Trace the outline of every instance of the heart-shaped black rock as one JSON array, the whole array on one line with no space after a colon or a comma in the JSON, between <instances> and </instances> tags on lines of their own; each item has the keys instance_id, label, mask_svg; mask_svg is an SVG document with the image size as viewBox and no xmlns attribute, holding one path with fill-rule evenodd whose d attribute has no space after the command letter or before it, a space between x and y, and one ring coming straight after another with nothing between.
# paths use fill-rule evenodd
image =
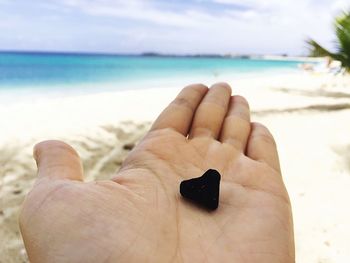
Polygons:
<instances>
[{"instance_id":1,"label":"heart-shaped black rock","mask_svg":"<svg viewBox=\"0 0 350 263\"><path fill-rule=\"evenodd\" d=\"M183 197L188 199L199 205L204 207L210 210L214 210L217 209L219 202L219 191L220 181L221 177L219 172L213 169L209 169L200 177L187 180L181 182L180 187L180 192Z\"/></svg>"}]
</instances>

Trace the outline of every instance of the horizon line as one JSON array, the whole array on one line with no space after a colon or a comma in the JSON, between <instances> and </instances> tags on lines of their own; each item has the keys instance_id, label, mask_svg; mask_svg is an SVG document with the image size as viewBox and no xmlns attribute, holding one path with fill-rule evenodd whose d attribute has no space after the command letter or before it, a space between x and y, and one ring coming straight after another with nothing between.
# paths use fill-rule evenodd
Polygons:
<instances>
[{"instance_id":1,"label":"horizon line","mask_svg":"<svg viewBox=\"0 0 350 263\"><path fill-rule=\"evenodd\" d=\"M175 57L224 57L255 57L270 56L293 57L306 57L302 55L291 56L287 53L271 54L262 54L250 53L252 54L244 53L224 53L226 54L218 53L189 53L185 54L175 53L165 53L161 52L149 51L134 53L126 53L121 52L119 53L115 52L83 51L70 51L48 50L1 50L0 48L0 53L25 54L46 54L69 55L85 55L108 56L152 56Z\"/></svg>"}]
</instances>

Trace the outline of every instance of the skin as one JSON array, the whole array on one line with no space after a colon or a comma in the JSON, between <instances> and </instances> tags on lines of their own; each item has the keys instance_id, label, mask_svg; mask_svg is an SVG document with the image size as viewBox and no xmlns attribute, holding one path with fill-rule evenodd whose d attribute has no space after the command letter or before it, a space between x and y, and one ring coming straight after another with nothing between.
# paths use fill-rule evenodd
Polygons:
<instances>
[{"instance_id":1,"label":"skin","mask_svg":"<svg viewBox=\"0 0 350 263\"><path fill-rule=\"evenodd\" d=\"M251 123L248 102L241 96L231 96L231 88L226 83L218 83L209 88L199 84L185 87L174 101L162 112L148 133L127 157L119 172L109 181L84 182L80 159L74 148L60 141L44 141L35 146L34 154L38 167L38 179L24 202L20 218L20 227L29 258L32 263L47 262L53 263L60 262L206 262L279 262L284 263L295 262L293 226L290 201L282 179L276 145L270 132L261 124ZM200 176L210 167L221 172L220 202L217 210L209 212L183 199L179 193L179 185L182 180Z\"/></svg>"}]
</instances>

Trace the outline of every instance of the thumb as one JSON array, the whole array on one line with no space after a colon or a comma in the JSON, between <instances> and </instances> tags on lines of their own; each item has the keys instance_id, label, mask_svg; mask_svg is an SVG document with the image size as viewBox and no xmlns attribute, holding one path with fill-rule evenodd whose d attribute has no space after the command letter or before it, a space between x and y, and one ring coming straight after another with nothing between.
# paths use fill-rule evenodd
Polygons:
<instances>
[{"instance_id":1,"label":"thumb","mask_svg":"<svg viewBox=\"0 0 350 263\"><path fill-rule=\"evenodd\" d=\"M41 178L58 179L65 179L83 181L83 171L80 158L76 151L69 145L63 142L54 140L39 142L34 148L33 155L36 161L38 169L38 175L39 179Z\"/></svg>"}]
</instances>

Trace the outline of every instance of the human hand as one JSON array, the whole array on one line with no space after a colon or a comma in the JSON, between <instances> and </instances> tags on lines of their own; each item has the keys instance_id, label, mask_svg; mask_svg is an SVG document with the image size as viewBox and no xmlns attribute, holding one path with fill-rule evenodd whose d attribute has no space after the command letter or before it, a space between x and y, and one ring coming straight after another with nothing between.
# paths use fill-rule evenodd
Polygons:
<instances>
[{"instance_id":1,"label":"human hand","mask_svg":"<svg viewBox=\"0 0 350 263\"><path fill-rule=\"evenodd\" d=\"M249 104L240 96L231 96L230 86L220 82L209 90L201 85L193 85L185 88L178 96L162 113L154 123L150 131L129 155L116 175L110 181L83 182L83 173L78 155L69 145L58 141L42 142L35 147L34 154L38 167L38 179L24 203L20 218L20 226L30 262L71 262L223 262L294 262L294 249L293 228L290 201L282 180L276 147L272 136L264 126L250 122ZM183 200L179 193L179 185L182 180L201 176L207 169L217 169L221 174L219 208L211 213Z\"/></svg>"}]
</instances>

